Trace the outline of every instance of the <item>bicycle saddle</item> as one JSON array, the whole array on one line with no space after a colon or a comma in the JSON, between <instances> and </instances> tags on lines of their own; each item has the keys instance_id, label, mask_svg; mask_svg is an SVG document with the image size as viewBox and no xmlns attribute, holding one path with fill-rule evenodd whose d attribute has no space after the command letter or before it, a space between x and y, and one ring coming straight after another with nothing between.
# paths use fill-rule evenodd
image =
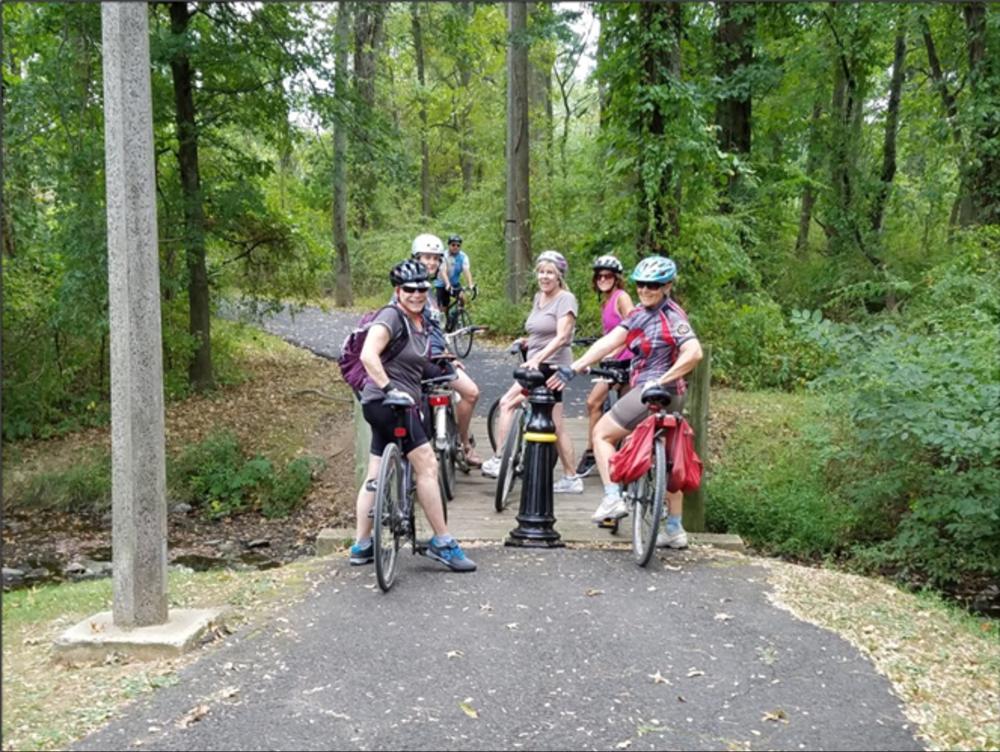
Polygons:
<instances>
[{"instance_id":1,"label":"bicycle saddle","mask_svg":"<svg viewBox=\"0 0 1000 752\"><path fill-rule=\"evenodd\" d=\"M383 405L395 408L406 408L413 407L415 403L408 394L402 393L402 396L387 395L383 401Z\"/></svg>"},{"instance_id":2,"label":"bicycle saddle","mask_svg":"<svg viewBox=\"0 0 1000 752\"><path fill-rule=\"evenodd\" d=\"M444 375L421 380L421 385L425 387L440 384L452 382L458 378L458 373L450 373Z\"/></svg>"},{"instance_id":3,"label":"bicycle saddle","mask_svg":"<svg viewBox=\"0 0 1000 752\"><path fill-rule=\"evenodd\" d=\"M554 370L544 364L540 370L520 367L514 370L513 375L515 380L523 387L530 390L544 385L548 377Z\"/></svg>"},{"instance_id":4,"label":"bicycle saddle","mask_svg":"<svg viewBox=\"0 0 1000 752\"><path fill-rule=\"evenodd\" d=\"M651 403L664 404L669 402L675 394L664 387L651 387L642 393L641 398L642 403L647 405Z\"/></svg>"}]
</instances>

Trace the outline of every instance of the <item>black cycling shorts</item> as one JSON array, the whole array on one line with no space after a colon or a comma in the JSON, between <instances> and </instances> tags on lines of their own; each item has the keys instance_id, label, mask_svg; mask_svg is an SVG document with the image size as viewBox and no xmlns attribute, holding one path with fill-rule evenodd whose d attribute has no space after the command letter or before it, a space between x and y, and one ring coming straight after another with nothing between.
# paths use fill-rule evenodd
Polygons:
<instances>
[{"instance_id":1,"label":"black cycling shorts","mask_svg":"<svg viewBox=\"0 0 1000 752\"><path fill-rule=\"evenodd\" d=\"M385 406L381 401L366 403L362 405L363 415L366 421L370 425L372 434L370 451L372 455L381 456L387 446L395 441L394 430L396 426L396 412L393 408ZM414 407L408 410L406 414L407 435L402 438L402 451L405 456L415 449L428 442L427 434L420 418L418 408Z\"/></svg>"}]
</instances>

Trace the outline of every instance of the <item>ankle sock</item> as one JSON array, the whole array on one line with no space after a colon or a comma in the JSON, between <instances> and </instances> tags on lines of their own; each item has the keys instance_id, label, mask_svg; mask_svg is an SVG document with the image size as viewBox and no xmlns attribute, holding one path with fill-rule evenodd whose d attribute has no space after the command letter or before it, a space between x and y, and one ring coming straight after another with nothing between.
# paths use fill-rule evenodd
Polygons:
<instances>
[{"instance_id":1,"label":"ankle sock","mask_svg":"<svg viewBox=\"0 0 1000 752\"><path fill-rule=\"evenodd\" d=\"M443 547L451 543L455 539L449 534L443 536L438 536L436 535L432 537L432 544L436 547Z\"/></svg>"},{"instance_id":2,"label":"ankle sock","mask_svg":"<svg viewBox=\"0 0 1000 752\"><path fill-rule=\"evenodd\" d=\"M363 539L357 539L354 545L360 548L366 548L372 544L372 537L368 537Z\"/></svg>"},{"instance_id":3,"label":"ankle sock","mask_svg":"<svg viewBox=\"0 0 1000 752\"><path fill-rule=\"evenodd\" d=\"M681 528L681 521L682 517L679 515L668 515L666 521L666 529L672 532L675 532Z\"/></svg>"},{"instance_id":4,"label":"ankle sock","mask_svg":"<svg viewBox=\"0 0 1000 752\"><path fill-rule=\"evenodd\" d=\"M610 483L604 485L604 492L606 496L620 497L621 493L620 486L616 483Z\"/></svg>"}]
</instances>

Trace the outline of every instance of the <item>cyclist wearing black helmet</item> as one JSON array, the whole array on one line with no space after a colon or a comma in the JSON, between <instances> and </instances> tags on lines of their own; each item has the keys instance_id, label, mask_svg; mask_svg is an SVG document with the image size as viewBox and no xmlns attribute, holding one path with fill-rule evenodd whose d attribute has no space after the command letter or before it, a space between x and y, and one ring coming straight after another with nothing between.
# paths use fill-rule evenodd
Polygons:
<instances>
[{"instance_id":1,"label":"cyclist wearing black helmet","mask_svg":"<svg viewBox=\"0 0 1000 752\"><path fill-rule=\"evenodd\" d=\"M413 468L418 500L434 533L425 555L458 572L475 571L476 565L465 556L460 546L448 533L438 482L437 460L429 444L417 408L421 398L421 377L429 364L430 338L424 315L430 285L427 268L416 260L408 259L393 267L389 276L395 290L396 302L386 307L372 320L360 357L368 378L361 394L363 415L372 432L367 479L378 477L382 453L387 445L396 441L393 434L396 418L393 408L382 404L388 397L395 403L405 401L412 405L408 418L407 435L403 440L403 452ZM369 515L374 503L374 490L370 481L366 481L359 491L357 499L357 539L350 552L350 563L354 566L373 562L372 519ZM382 360L391 341L398 341L400 337L406 337L406 343L393 358Z\"/></svg>"},{"instance_id":2,"label":"cyclist wearing black helmet","mask_svg":"<svg viewBox=\"0 0 1000 752\"><path fill-rule=\"evenodd\" d=\"M465 288L470 289L474 287L468 255L462 249L462 237L454 233L448 239L448 251L443 261L444 278L435 281L440 309L444 311L448 308L454 290L461 288L463 275L466 283Z\"/></svg>"}]
</instances>

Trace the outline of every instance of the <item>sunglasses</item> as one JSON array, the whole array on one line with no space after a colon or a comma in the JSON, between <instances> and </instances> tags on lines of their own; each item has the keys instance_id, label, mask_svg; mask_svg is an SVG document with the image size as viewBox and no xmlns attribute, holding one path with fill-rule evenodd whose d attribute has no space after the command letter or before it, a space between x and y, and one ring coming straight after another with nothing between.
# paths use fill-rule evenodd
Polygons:
<instances>
[{"instance_id":1,"label":"sunglasses","mask_svg":"<svg viewBox=\"0 0 1000 752\"><path fill-rule=\"evenodd\" d=\"M401 288L404 293L411 294L426 294L428 291L428 289L424 287L417 287L405 285L401 286Z\"/></svg>"},{"instance_id":2,"label":"sunglasses","mask_svg":"<svg viewBox=\"0 0 1000 752\"><path fill-rule=\"evenodd\" d=\"M665 285L662 283L637 281L635 284L638 290L644 288L652 290L659 290Z\"/></svg>"},{"instance_id":3,"label":"sunglasses","mask_svg":"<svg viewBox=\"0 0 1000 752\"><path fill-rule=\"evenodd\" d=\"M595 279L600 280L614 280L616 276L612 273L608 273L599 273L595 275Z\"/></svg>"}]
</instances>

